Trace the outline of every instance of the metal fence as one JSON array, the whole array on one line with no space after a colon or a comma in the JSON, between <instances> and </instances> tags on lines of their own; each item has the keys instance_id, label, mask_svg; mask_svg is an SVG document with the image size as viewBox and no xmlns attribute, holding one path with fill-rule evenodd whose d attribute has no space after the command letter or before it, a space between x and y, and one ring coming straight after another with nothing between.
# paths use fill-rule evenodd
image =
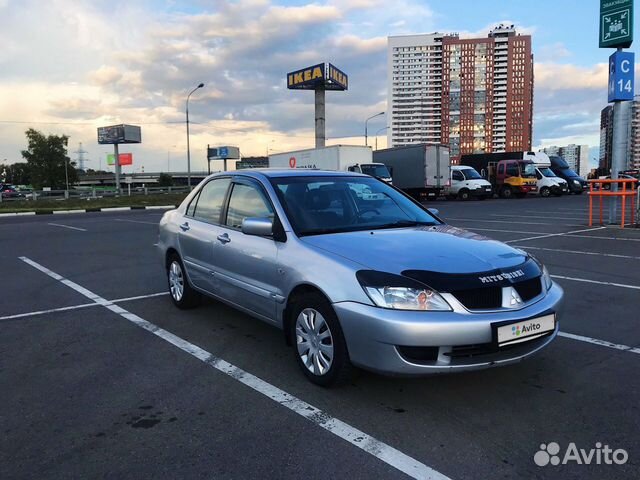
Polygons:
<instances>
[{"instance_id":1,"label":"metal fence","mask_svg":"<svg viewBox=\"0 0 640 480\"><path fill-rule=\"evenodd\" d=\"M47 190L11 192L12 193L3 192L0 196L0 202L23 201L29 201L56 200L63 201L69 199L84 199L88 200L102 198L111 198L121 196L157 195L168 194L187 194L190 190L189 186L171 187L141 187L126 185L119 193L114 189L82 188L70 190Z\"/></svg>"}]
</instances>

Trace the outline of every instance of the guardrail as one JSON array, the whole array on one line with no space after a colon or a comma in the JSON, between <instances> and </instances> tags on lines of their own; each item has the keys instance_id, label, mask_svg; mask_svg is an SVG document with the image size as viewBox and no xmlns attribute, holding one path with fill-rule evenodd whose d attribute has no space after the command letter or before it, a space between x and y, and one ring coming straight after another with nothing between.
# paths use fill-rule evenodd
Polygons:
<instances>
[{"instance_id":1,"label":"guardrail","mask_svg":"<svg viewBox=\"0 0 640 480\"><path fill-rule=\"evenodd\" d=\"M600 225L603 225L603 197L614 197L612 201L617 201L617 197L621 198L622 205L621 216L621 229L625 226L626 201L629 196L631 223L634 223L634 218L633 197L638 195L637 202L637 211L636 218L640 213L640 187L636 193L633 183L638 183L638 180L632 179L597 179L595 180L589 180L590 189L588 193L589 197L589 226L593 226L593 196L599 197L599 215ZM603 189L605 184L614 184L623 188L616 191ZM599 185L599 190L594 190L595 185ZM629 183L630 191L626 188Z\"/></svg>"},{"instance_id":2,"label":"guardrail","mask_svg":"<svg viewBox=\"0 0 640 480\"><path fill-rule=\"evenodd\" d=\"M12 192L8 195L0 195L0 202L23 201L56 200L63 201L69 199L84 199L111 198L121 196L130 196L189 193L190 189L188 186L170 187L133 187L129 185L118 193L115 189L111 190L103 190L94 188L86 189L86 188L70 190L48 190Z\"/></svg>"}]
</instances>

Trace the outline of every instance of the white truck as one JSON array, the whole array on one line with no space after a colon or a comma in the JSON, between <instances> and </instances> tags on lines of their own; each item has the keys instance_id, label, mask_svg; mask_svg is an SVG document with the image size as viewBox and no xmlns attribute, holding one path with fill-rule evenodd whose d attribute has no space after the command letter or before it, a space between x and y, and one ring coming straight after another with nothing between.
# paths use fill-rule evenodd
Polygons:
<instances>
[{"instance_id":1,"label":"white truck","mask_svg":"<svg viewBox=\"0 0 640 480\"><path fill-rule=\"evenodd\" d=\"M523 159L533 161L535 166L537 182L537 190L539 195L543 197L548 197L551 195L559 196L569 193L569 185L565 180L557 176L551 169L551 161L547 154L543 152L523 152Z\"/></svg>"},{"instance_id":2,"label":"white truck","mask_svg":"<svg viewBox=\"0 0 640 480\"><path fill-rule=\"evenodd\" d=\"M406 146L377 150L373 154L373 159L384 164L391 170L394 186L401 189L414 198L419 200L426 199L434 199L442 195L450 183L450 159L448 146L427 144L414 144Z\"/></svg>"},{"instance_id":3,"label":"white truck","mask_svg":"<svg viewBox=\"0 0 640 480\"><path fill-rule=\"evenodd\" d=\"M459 198L462 200L468 200L471 198L477 198L481 200L493 197L493 191L491 183L482 177L473 167L461 165L451 165L451 185L445 190L448 198Z\"/></svg>"},{"instance_id":4,"label":"white truck","mask_svg":"<svg viewBox=\"0 0 640 480\"><path fill-rule=\"evenodd\" d=\"M391 176L386 166L382 163L377 163L373 161L372 151L371 147L350 145L335 145L322 148L293 151L269 155L268 162L270 168L277 168L286 169L301 168L355 172L370 175L391 183Z\"/></svg>"}]
</instances>

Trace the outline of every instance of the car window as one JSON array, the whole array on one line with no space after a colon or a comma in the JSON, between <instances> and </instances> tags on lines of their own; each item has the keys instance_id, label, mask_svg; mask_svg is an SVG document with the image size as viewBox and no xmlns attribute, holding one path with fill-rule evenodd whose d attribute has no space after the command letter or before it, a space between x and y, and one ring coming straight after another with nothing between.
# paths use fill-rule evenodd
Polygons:
<instances>
[{"instance_id":1,"label":"car window","mask_svg":"<svg viewBox=\"0 0 640 480\"><path fill-rule=\"evenodd\" d=\"M220 178L209 181L202 189L197 201L193 215L194 218L213 223L220 223L220 218L226 193L230 182L230 178Z\"/></svg>"},{"instance_id":2,"label":"car window","mask_svg":"<svg viewBox=\"0 0 640 480\"><path fill-rule=\"evenodd\" d=\"M263 217L274 218L273 210L271 206L265 199L257 187L251 185L241 184L234 184L231 194L227 214L226 225L233 228L240 228L244 219L250 217Z\"/></svg>"},{"instance_id":3,"label":"car window","mask_svg":"<svg viewBox=\"0 0 640 480\"><path fill-rule=\"evenodd\" d=\"M452 179L458 181L463 181L464 179L464 178L463 174L459 171L453 171L452 174Z\"/></svg>"}]
</instances>

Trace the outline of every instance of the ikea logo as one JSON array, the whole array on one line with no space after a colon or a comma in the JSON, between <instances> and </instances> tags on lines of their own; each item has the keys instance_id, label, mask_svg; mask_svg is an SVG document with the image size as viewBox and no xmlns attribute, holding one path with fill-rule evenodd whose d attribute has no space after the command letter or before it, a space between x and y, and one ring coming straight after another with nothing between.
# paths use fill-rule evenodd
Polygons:
<instances>
[{"instance_id":1,"label":"ikea logo","mask_svg":"<svg viewBox=\"0 0 640 480\"><path fill-rule=\"evenodd\" d=\"M330 81L340 87L346 90L348 87L348 79L347 75L329 63L329 74L328 76Z\"/></svg>"},{"instance_id":2,"label":"ikea logo","mask_svg":"<svg viewBox=\"0 0 640 480\"><path fill-rule=\"evenodd\" d=\"M318 83L324 83L324 64L319 64L307 68L292 72L287 74L288 84L288 88L303 88L306 86L313 86Z\"/></svg>"}]
</instances>

